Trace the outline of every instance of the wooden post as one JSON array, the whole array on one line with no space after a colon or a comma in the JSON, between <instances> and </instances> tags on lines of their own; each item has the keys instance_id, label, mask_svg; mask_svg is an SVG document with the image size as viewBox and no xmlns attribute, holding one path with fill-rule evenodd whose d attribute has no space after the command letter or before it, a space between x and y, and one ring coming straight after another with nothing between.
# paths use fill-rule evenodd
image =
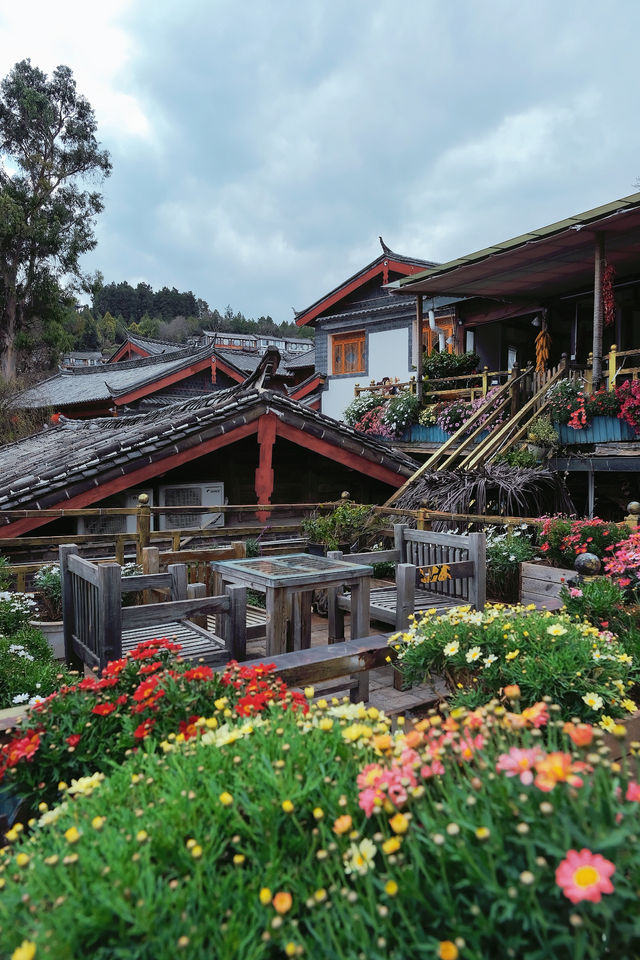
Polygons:
<instances>
[{"instance_id":1,"label":"wooden post","mask_svg":"<svg viewBox=\"0 0 640 960\"><path fill-rule=\"evenodd\" d=\"M272 414L266 414L259 419L257 437L259 448L259 462L255 477L255 491L258 504L269 504L273 493L274 485L274 472L272 466L273 448L276 436L276 417ZM257 511L256 518L259 522L266 523L271 515L266 511Z\"/></svg>"},{"instance_id":2,"label":"wooden post","mask_svg":"<svg viewBox=\"0 0 640 960\"><path fill-rule=\"evenodd\" d=\"M149 499L147 494L140 494L138 498L138 508L136 518L136 557L138 565L142 563L142 552L150 543L150 535L151 517L150 508L148 504Z\"/></svg>"},{"instance_id":3,"label":"wooden post","mask_svg":"<svg viewBox=\"0 0 640 960\"><path fill-rule=\"evenodd\" d=\"M408 525L406 524L393 524L394 538L394 548L398 553L399 559L398 563L402 563L406 562L406 542L404 536L404 532Z\"/></svg>"},{"instance_id":4,"label":"wooden post","mask_svg":"<svg viewBox=\"0 0 640 960\"><path fill-rule=\"evenodd\" d=\"M142 552L142 566L143 574L147 575L152 574L156 574L160 572L159 557L159 549L154 547L145 547ZM153 591L147 590L143 590L143 604L147 604L156 602L156 597Z\"/></svg>"},{"instance_id":5,"label":"wooden post","mask_svg":"<svg viewBox=\"0 0 640 960\"><path fill-rule=\"evenodd\" d=\"M171 600L175 601L187 599L187 569L185 564L172 564L168 566L168 572L171 577Z\"/></svg>"},{"instance_id":6,"label":"wooden post","mask_svg":"<svg viewBox=\"0 0 640 960\"><path fill-rule=\"evenodd\" d=\"M511 398L511 416L515 418L520 406L520 384L518 378L520 373L518 361L516 361L513 366L510 374L511 384L510 392Z\"/></svg>"},{"instance_id":7,"label":"wooden post","mask_svg":"<svg viewBox=\"0 0 640 960\"><path fill-rule=\"evenodd\" d=\"M605 266L605 234L599 230L595 235L594 280L593 344L593 386L595 391L599 388L602 377L603 307L602 288L602 282Z\"/></svg>"},{"instance_id":8,"label":"wooden post","mask_svg":"<svg viewBox=\"0 0 640 960\"><path fill-rule=\"evenodd\" d=\"M417 529L423 531L431 529L431 521L429 518L429 514L427 508L419 508L418 515L416 523L417 525Z\"/></svg>"},{"instance_id":9,"label":"wooden post","mask_svg":"<svg viewBox=\"0 0 640 960\"><path fill-rule=\"evenodd\" d=\"M614 343L610 349L608 360L608 391L610 392L615 391L617 371L617 347Z\"/></svg>"},{"instance_id":10,"label":"wooden post","mask_svg":"<svg viewBox=\"0 0 640 960\"><path fill-rule=\"evenodd\" d=\"M482 396L485 397L488 391L488 366L484 365L482 372Z\"/></svg>"},{"instance_id":11,"label":"wooden post","mask_svg":"<svg viewBox=\"0 0 640 960\"><path fill-rule=\"evenodd\" d=\"M117 535L115 541L115 558L116 562L123 566L125 561L125 543L126 537L123 535Z\"/></svg>"},{"instance_id":12,"label":"wooden post","mask_svg":"<svg viewBox=\"0 0 640 960\"><path fill-rule=\"evenodd\" d=\"M119 564L111 562L97 565L98 587L98 612L97 651L100 671L104 668L109 661L122 658L121 588L121 568Z\"/></svg>"},{"instance_id":13,"label":"wooden post","mask_svg":"<svg viewBox=\"0 0 640 960\"><path fill-rule=\"evenodd\" d=\"M242 585L226 585L225 592L230 601L229 610L222 615L222 626L221 633L229 658L239 661L246 660L246 587Z\"/></svg>"},{"instance_id":14,"label":"wooden post","mask_svg":"<svg viewBox=\"0 0 640 960\"><path fill-rule=\"evenodd\" d=\"M584 376L584 389L586 394L589 395L593 393L593 353L589 352L587 359L586 368Z\"/></svg>"},{"instance_id":15,"label":"wooden post","mask_svg":"<svg viewBox=\"0 0 640 960\"><path fill-rule=\"evenodd\" d=\"M423 370L423 333L424 321L423 298L421 294L416 294L417 340L416 373L417 385L417 397L422 405L424 395Z\"/></svg>"},{"instance_id":16,"label":"wooden post","mask_svg":"<svg viewBox=\"0 0 640 960\"><path fill-rule=\"evenodd\" d=\"M193 599L204 598L206 595L206 588L204 583L191 583L187 585L187 599ZM196 625L206 630L207 628L207 617L206 613L193 615L190 619Z\"/></svg>"},{"instance_id":17,"label":"wooden post","mask_svg":"<svg viewBox=\"0 0 640 960\"><path fill-rule=\"evenodd\" d=\"M328 587L327 592L328 639L328 644L333 644L336 642L344 642L345 638L344 625L344 611L338 607L338 598L342 591L342 587ZM327 551L327 559L336 560L343 560L343 555L342 551Z\"/></svg>"},{"instance_id":18,"label":"wooden post","mask_svg":"<svg viewBox=\"0 0 640 960\"><path fill-rule=\"evenodd\" d=\"M68 569L68 556L77 555L78 549L75 544L62 544L59 548L59 561L61 576L62 598L62 608L65 656L65 661L69 667L82 671L83 667L81 659L75 654L72 641L75 625L73 599L71 584L71 575Z\"/></svg>"},{"instance_id":19,"label":"wooden post","mask_svg":"<svg viewBox=\"0 0 640 960\"><path fill-rule=\"evenodd\" d=\"M468 537L469 543L469 558L474 564L474 575L469 591L469 603L481 612L484 608L486 603L486 537L484 533L470 533Z\"/></svg>"},{"instance_id":20,"label":"wooden post","mask_svg":"<svg viewBox=\"0 0 640 960\"><path fill-rule=\"evenodd\" d=\"M396 569L396 613L395 630L404 632L409 629L410 622L409 617L414 614L417 568L414 564L400 563ZM395 689L403 690L403 679L400 671L394 664L393 671L393 685Z\"/></svg>"}]
</instances>

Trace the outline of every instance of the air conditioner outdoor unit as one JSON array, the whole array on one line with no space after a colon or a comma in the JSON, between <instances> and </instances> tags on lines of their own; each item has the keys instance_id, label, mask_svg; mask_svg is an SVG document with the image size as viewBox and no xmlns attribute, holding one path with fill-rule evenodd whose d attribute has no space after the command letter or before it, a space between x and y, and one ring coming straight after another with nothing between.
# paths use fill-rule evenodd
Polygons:
<instances>
[{"instance_id":1,"label":"air conditioner outdoor unit","mask_svg":"<svg viewBox=\"0 0 640 960\"><path fill-rule=\"evenodd\" d=\"M216 483L197 483L165 486L159 488L159 506L215 506L224 504L224 485L221 481ZM197 529L209 526L224 526L224 514L212 512L207 513L184 511L180 510L173 513L164 513L159 516L159 530L180 529Z\"/></svg>"},{"instance_id":2,"label":"air conditioner outdoor unit","mask_svg":"<svg viewBox=\"0 0 640 960\"><path fill-rule=\"evenodd\" d=\"M77 534L82 535L136 533L136 515L108 515L107 516L85 517L79 517L77 521ZM153 490L149 487L127 491L111 498L100 506L134 508L138 506L138 498L140 494L146 494L149 499L149 505L153 506Z\"/></svg>"}]
</instances>

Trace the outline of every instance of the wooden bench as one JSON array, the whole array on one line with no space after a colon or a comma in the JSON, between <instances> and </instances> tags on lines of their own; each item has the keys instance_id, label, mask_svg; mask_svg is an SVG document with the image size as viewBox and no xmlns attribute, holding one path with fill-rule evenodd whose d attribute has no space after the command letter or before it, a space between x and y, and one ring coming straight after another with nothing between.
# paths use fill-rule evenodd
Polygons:
<instances>
[{"instance_id":1,"label":"wooden bench","mask_svg":"<svg viewBox=\"0 0 640 960\"><path fill-rule=\"evenodd\" d=\"M427 609L443 609L467 604L482 610L486 601L486 539L484 533L472 533L466 536L415 530L404 524L395 524L394 529L394 549L390 550L344 555L338 550L327 555L333 558L368 564L391 562L396 563L396 583L387 587L372 587L370 599L370 620L391 624L398 631L407 629L411 615ZM344 635L344 612L352 610L350 594L333 591L329 598L330 638L340 640Z\"/></svg>"},{"instance_id":2,"label":"wooden bench","mask_svg":"<svg viewBox=\"0 0 640 960\"><path fill-rule=\"evenodd\" d=\"M210 664L222 664L230 659L244 660L246 654L246 591L244 587L229 586L221 596L206 597L204 584L187 585L187 567L182 564L171 564L166 573L144 574L123 579L120 565L113 562L96 564L78 556L76 544L65 544L60 547L65 656L68 663L102 669L109 660L119 659L125 651L145 639L177 635L183 647L182 654L185 658L202 658ZM151 603L140 606L122 606L122 592L168 590L171 599L165 602ZM221 629L219 635L211 633L189 618L203 619L209 613L220 617Z\"/></svg>"}]
</instances>

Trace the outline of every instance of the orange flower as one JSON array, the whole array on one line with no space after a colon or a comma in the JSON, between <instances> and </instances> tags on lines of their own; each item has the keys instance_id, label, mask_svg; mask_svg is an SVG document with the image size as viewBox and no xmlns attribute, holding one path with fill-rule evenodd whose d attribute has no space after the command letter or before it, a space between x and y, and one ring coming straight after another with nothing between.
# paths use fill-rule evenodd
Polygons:
<instances>
[{"instance_id":1,"label":"orange flower","mask_svg":"<svg viewBox=\"0 0 640 960\"><path fill-rule=\"evenodd\" d=\"M592 726L584 723L574 724L567 721L564 725L563 730L570 738L575 745L579 747L586 747L592 744L594 734Z\"/></svg>"},{"instance_id":2,"label":"orange flower","mask_svg":"<svg viewBox=\"0 0 640 960\"><path fill-rule=\"evenodd\" d=\"M512 684L504 687L504 694L508 699L513 700L517 700L520 698L521 694L520 688L518 684Z\"/></svg>"},{"instance_id":3,"label":"orange flower","mask_svg":"<svg viewBox=\"0 0 640 960\"><path fill-rule=\"evenodd\" d=\"M277 913L284 914L290 910L292 906L292 896L289 892L280 891L275 894L272 901L273 906Z\"/></svg>"},{"instance_id":4,"label":"orange flower","mask_svg":"<svg viewBox=\"0 0 640 960\"><path fill-rule=\"evenodd\" d=\"M580 762L572 762L571 754L558 751L549 754L536 763L537 775L534 782L537 787L545 792L550 792L558 782L565 782L574 787L582 787L583 780L575 774L588 769L587 764Z\"/></svg>"},{"instance_id":5,"label":"orange flower","mask_svg":"<svg viewBox=\"0 0 640 960\"><path fill-rule=\"evenodd\" d=\"M334 823L333 829L336 834L340 835L346 833L352 829L352 819L350 815L346 814L337 818Z\"/></svg>"},{"instance_id":6,"label":"orange flower","mask_svg":"<svg viewBox=\"0 0 640 960\"><path fill-rule=\"evenodd\" d=\"M439 945L438 956L441 960L456 960L459 956L459 952L456 944L448 940L446 941L441 941Z\"/></svg>"},{"instance_id":7,"label":"orange flower","mask_svg":"<svg viewBox=\"0 0 640 960\"><path fill-rule=\"evenodd\" d=\"M409 825L409 820L403 813L397 813L390 819L389 824L394 833L399 834L403 834L407 832Z\"/></svg>"}]
</instances>

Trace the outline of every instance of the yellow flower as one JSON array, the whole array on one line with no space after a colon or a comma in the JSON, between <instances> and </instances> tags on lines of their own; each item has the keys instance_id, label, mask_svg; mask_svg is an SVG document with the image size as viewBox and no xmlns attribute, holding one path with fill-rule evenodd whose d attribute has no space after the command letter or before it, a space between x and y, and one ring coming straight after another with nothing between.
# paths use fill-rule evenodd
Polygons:
<instances>
[{"instance_id":1,"label":"yellow flower","mask_svg":"<svg viewBox=\"0 0 640 960\"><path fill-rule=\"evenodd\" d=\"M68 843L73 844L77 842L80 838L81 834L74 825L66 830L64 836Z\"/></svg>"},{"instance_id":2,"label":"yellow flower","mask_svg":"<svg viewBox=\"0 0 640 960\"><path fill-rule=\"evenodd\" d=\"M233 802L233 796L228 792L224 791L224 792L220 794L219 798L220 802L223 806L230 806Z\"/></svg>"},{"instance_id":3,"label":"yellow flower","mask_svg":"<svg viewBox=\"0 0 640 960\"><path fill-rule=\"evenodd\" d=\"M513 660L518 657L519 653L519 647L513 651L507 652L505 659L509 661ZM454 949L458 950L456 949L454 943ZM457 957L457 951L456 954Z\"/></svg>"},{"instance_id":4,"label":"yellow flower","mask_svg":"<svg viewBox=\"0 0 640 960\"><path fill-rule=\"evenodd\" d=\"M199 859L202 857L203 851L201 846L195 843L191 848L191 854L194 859Z\"/></svg>"},{"instance_id":5,"label":"yellow flower","mask_svg":"<svg viewBox=\"0 0 640 960\"><path fill-rule=\"evenodd\" d=\"M223 710L226 705L228 701L226 697L222 697L214 701L214 705L217 710Z\"/></svg>"},{"instance_id":6,"label":"yellow flower","mask_svg":"<svg viewBox=\"0 0 640 960\"><path fill-rule=\"evenodd\" d=\"M15 949L11 956L11 960L33 960L36 953L36 945L34 942L24 939L20 946Z\"/></svg>"},{"instance_id":7,"label":"yellow flower","mask_svg":"<svg viewBox=\"0 0 640 960\"><path fill-rule=\"evenodd\" d=\"M145 842L148 838L148 833L144 830L139 830L136 835L136 838L137 842L141 843Z\"/></svg>"},{"instance_id":8,"label":"yellow flower","mask_svg":"<svg viewBox=\"0 0 640 960\"><path fill-rule=\"evenodd\" d=\"M314 819L319 820L323 818L324 816L324 812L321 807L317 807L313 809L313 815Z\"/></svg>"},{"instance_id":9,"label":"yellow flower","mask_svg":"<svg viewBox=\"0 0 640 960\"><path fill-rule=\"evenodd\" d=\"M330 717L324 717L320 719L318 726L323 731L328 731L332 729L334 722Z\"/></svg>"},{"instance_id":10,"label":"yellow flower","mask_svg":"<svg viewBox=\"0 0 640 960\"><path fill-rule=\"evenodd\" d=\"M245 862L246 858L244 854L235 854L233 858L233 861L234 865L240 865Z\"/></svg>"},{"instance_id":11,"label":"yellow flower","mask_svg":"<svg viewBox=\"0 0 640 960\"><path fill-rule=\"evenodd\" d=\"M637 707L635 703L629 698L626 698L621 701L621 705L629 712L632 713L636 711Z\"/></svg>"},{"instance_id":12,"label":"yellow flower","mask_svg":"<svg viewBox=\"0 0 640 960\"><path fill-rule=\"evenodd\" d=\"M292 957L296 955L297 949L296 944L290 941L285 946L285 953L288 957Z\"/></svg>"},{"instance_id":13,"label":"yellow flower","mask_svg":"<svg viewBox=\"0 0 640 960\"><path fill-rule=\"evenodd\" d=\"M259 893L259 899L261 904L267 906L271 901L272 897L272 893L270 889L266 887L262 887Z\"/></svg>"},{"instance_id":14,"label":"yellow flower","mask_svg":"<svg viewBox=\"0 0 640 960\"><path fill-rule=\"evenodd\" d=\"M398 892L398 884L393 880L389 880L385 885L385 891L388 896L394 897Z\"/></svg>"},{"instance_id":15,"label":"yellow flower","mask_svg":"<svg viewBox=\"0 0 640 960\"><path fill-rule=\"evenodd\" d=\"M399 834L403 834L407 832L409 825L409 820L403 813L397 813L390 819L389 824L394 833Z\"/></svg>"},{"instance_id":16,"label":"yellow flower","mask_svg":"<svg viewBox=\"0 0 640 960\"><path fill-rule=\"evenodd\" d=\"M294 808L294 804L289 800L287 799L282 802L282 809L285 813L289 813L293 812Z\"/></svg>"},{"instance_id":17,"label":"yellow flower","mask_svg":"<svg viewBox=\"0 0 640 960\"><path fill-rule=\"evenodd\" d=\"M22 852L17 854L16 858L16 862L17 866L22 867L27 866L30 861L30 858L28 854Z\"/></svg>"},{"instance_id":18,"label":"yellow flower","mask_svg":"<svg viewBox=\"0 0 640 960\"><path fill-rule=\"evenodd\" d=\"M490 830L486 827L483 826L476 828L475 833L476 837L481 840L487 839L490 835Z\"/></svg>"},{"instance_id":19,"label":"yellow flower","mask_svg":"<svg viewBox=\"0 0 640 960\"><path fill-rule=\"evenodd\" d=\"M448 940L446 941L441 941L439 945L438 956L441 960L456 960L459 956L459 952L456 944Z\"/></svg>"},{"instance_id":20,"label":"yellow flower","mask_svg":"<svg viewBox=\"0 0 640 960\"><path fill-rule=\"evenodd\" d=\"M95 816L91 822L92 827L97 830L100 830L104 824L106 819L104 816Z\"/></svg>"},{"instance_id":21,"label":"yellow flower","mask_svg":"<svg viewBox=\"0 0 640 960\"><path fill-rule=\"evenodd\" d=\"M308 686L304 688L304 694L307 699L312 700L314 696L315 692L315 690L313 686Z\"/></svg>"},{"instance_id":22,"label":"yellow flower","mask_svg":"<svg viewBox=\"0 0 640 960\"><path fill-rule=\"evenodd\" d=\"M314 892L314 899L319 903L324 901L327 897L327 892L325 888L320 888Z\"/></svg>"},{"instance_id":23,"label":"yellow flower","mask_svg":"<svg viewBox=\"0 0 640 960\"><path fill-rule=\"evenodd\" d=\"M599 724L605 731L609 733L613 733L615 729L616 725L615 720L611 717L607 715L603 715L599 723Z\"/></svg>"},{"instance_id":24,"label":"yellow flower","mask_svg":"<svg viewBox=\"0 0 640 960\"><path fill-rule=\"evenodd\" d=\"M388 855L397 852L400 848L401 844L401 840L397 835L386 840L382 845L383 852Z\"/></svg>"}]
</instances>

